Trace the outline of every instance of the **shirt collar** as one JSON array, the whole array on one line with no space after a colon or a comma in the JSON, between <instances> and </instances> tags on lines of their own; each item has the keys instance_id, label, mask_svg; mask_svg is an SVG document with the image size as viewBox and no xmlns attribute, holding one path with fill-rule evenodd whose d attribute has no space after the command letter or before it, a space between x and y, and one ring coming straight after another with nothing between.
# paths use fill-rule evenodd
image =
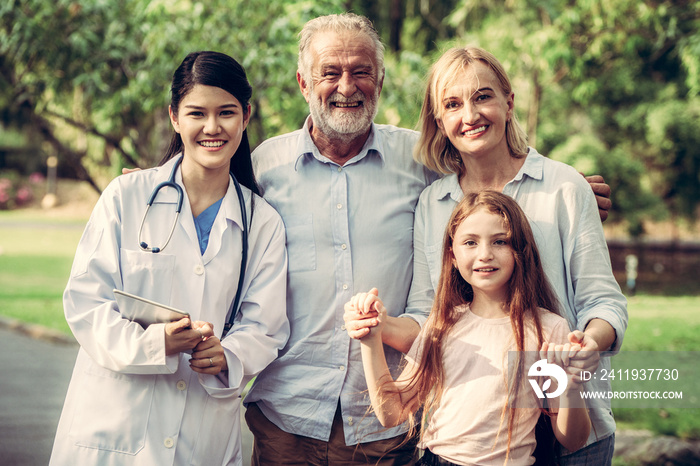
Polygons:
<instances>
[{"instance_id":1,"label":"shirt collar","mask_svg":"<svg viewBox=\"0 0 700 466\"><path fill-rule=\"evenodd\" d=\"M527 155L524 163L512 181L521 181L527 174L527 176L536 180L540 180L543 178L544 164L544 157L533 148L529 147L529 151Z\"/></svg>"},{"instance_id":2,"label":"shirt collar","mask_svg":"<svg viewBox=\"0 0 700 466\"><path fill-rule=\"evenodd\" d=\"M229 185L221 204L226 218L236 224L239 228L244 229L241 207L232 177L229 174ZM243 196L243 206L247 205L246 199L248 194L246 186L241 185L241 189Z\"/></svg>"},{"instance_id":3,"label":"shirt collar","mask_svg":"<svg viewBox=\"0 0 700 466\"><path fill-rule=\"evenodd\" d=\"M525 161L516 175L508 184L513 182L522 180L526 176L538 180L543 179L544 161L544 157L533 148L529 148ZM458 175L453 173L445 176L439 182L435 194L436 200L442 200L448 197L448 196L456 202L460 202L463 197L463 193L459 184Z\"/></svg>"},{"instance_id":4,"label":"shirt collar","mask_svg":"<svg viewBox=\"0 0 700 466\"><path fill-rule=\"evenodd\" d=\"M453 173L445 176L440 180L435 182L438 183L435 195L437 200L442 200L448 198L448 197L452 199L456 202L460 202L463 197L463 192L459 184L458 175Z\"/></svg>"},{"instance_id":5,"label":"shirt collar","mask_svg":"<svg viewBox=\"0 0 700 466\"><path fill-rule=\"evenodd\" d=\"M155 179L157 183L165 182L169 180L172 173L173 168L176 162L183 156L182 151L174 156L166 162L161 166L154 167L156 171L156 175ZM182 185L182 179L180 175L179 180L179 184ZM178 183L178 178L177 173L174 181ZM177 172L180 172L179 166Z\"/></svg>"},{"instance_id":6,"label":"shirt collar","mask_svg":"<svg viewBox=\"0 0 700 466\"><path fill-rule=\"evenodd\" d=\"M226 217L242 229L243 225L241 209L235 187L231 176L229 176L229 184L226 193L223 198L220 210L223 210ZM175 163L182 156L182 152L168 161L163 165L157 168L156 185L169 179L171 173ZM189 211L189 202L187 194L182 178L181 165L176 172L175 178L175 182L183 188L183 212ZM173 189L161 189L158 195L158 199L162 202L164 201L176 203L177 199L177 192ZM241 185L241 189L243 192L244 201L251 195L245 186Z\"/></svg>"},{"instance_id":7,"label":"shirt collar","mask_svg":"<svg viewBox=\"0 0 700 466\"><path fill-rule=\"evenodd\" d=\"M301 130L302 134L297 143L297 146L295 151L298 155L294 167L297 172L302 163L315 159L323 163L331 163L329 159L322 155L314 143L310 135L311 116L309 114ZM346 165L357 163L369 154L376 154L384 164L384 147L380 140L376 137L377 133L377 126L372 122L370 133L360 153L348 161Z\"/></svg>"}]
</instances>

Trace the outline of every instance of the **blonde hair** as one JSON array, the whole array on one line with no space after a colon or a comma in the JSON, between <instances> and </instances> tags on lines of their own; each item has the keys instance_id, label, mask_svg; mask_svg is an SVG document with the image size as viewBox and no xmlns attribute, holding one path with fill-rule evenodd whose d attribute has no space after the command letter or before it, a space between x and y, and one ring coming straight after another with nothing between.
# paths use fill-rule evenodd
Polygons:
<instances>
[{"instance_id":1,"label":"blonde hair","mask_svg":"<svg viewBox=\"0 0 700 466\"><path fill-rule=\"evenodd\" d=\"M478 47L450 48L431 67L419 121L420 138L415 148L414 159L434 171L444 173L460 173L462 169L461 157L458 150L453 146L447 137L443 135L438 126L437 121L443 110L441 102L445 90L459 80L470 64L479 61L488 66L495 74L500 84L502 92L508 97L512 92L512 85L503 67L496 57L487 51ZM512 157L520 158L528 154L527 137L514 112L506 125L506 140Z\"/></svg>"}]
</instances>

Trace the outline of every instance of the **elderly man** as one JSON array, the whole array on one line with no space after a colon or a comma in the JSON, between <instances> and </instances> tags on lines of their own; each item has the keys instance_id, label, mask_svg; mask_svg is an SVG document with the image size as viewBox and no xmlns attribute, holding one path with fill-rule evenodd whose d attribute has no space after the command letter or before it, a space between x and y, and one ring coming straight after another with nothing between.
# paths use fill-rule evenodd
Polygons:
<instances>
[{"instance_id":1,"label":"elderly man","mask_svg":"<svg viewBox=\"0 0 700 466\"><path fill-rule=\"evenodd\" d=\"M378 284L389 309L406 309L405 313L391 317L385 343L406 351L430 311L405 306L412 277L412 239L413 215L420 191L437 177L411 159L417 136L413 131L373 123L384 77L383 45L368 19L347 13L310 20L301 32L297 80L312 113L301 130L267 140L254 151L253 164L262 194L283 217L287 231L289 297L287 302L292 334L280 357L258 377L246 400L248 407L246 418L255 438L253 464L376 464L413 464L415 442L404 443L406 428L385 429L369 411L359 345L350 339L343 326L343 306L355 292ZM390 348L386 356L394 368L398 366L402 352Z\"/></svg>"},{"instance_id":2,"label":"elderly man","mask_svg":"<svg viewBox=\"0 0 700 466\"><path fill-rule=\"evenodd\" d=\"M302 129L264 141L253 153L254 170L264 198L282 215L286 228L289 263L287 304L292 336L278 358L260 374L245 400L247 405L246 420L255 438L252 464L414 464L416 442L406 436L407 425L385 430L370 411L358 342L351 340L343 325L344 305L356 292L378 286L387 309L404 311L390 317L383 333L388 362L396 374L402 351L407 351L430 310L407 303L412 275L412 234L414 209L421 191L438 176L412 160L412 151L418 135L414 131L373 123L384 78L383 45L368 19L352 14L319 17L307 23L300 34L297 80L311 112Z\"/></svg>"}]
</instances>

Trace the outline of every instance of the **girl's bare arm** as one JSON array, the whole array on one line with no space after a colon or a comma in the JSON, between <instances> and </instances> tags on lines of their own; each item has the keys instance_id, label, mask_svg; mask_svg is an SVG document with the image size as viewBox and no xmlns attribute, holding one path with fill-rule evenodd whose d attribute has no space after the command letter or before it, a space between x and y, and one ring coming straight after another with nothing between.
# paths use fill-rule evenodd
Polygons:
<instances>
[{"instance_id":1,"label":"girl's bare arm","mask_svg":"<svg viewBox=\"0 0 700 466\"><path fill-rule=\"evenodd\" d=\"M557 364L565 370L567 377L567 386L564 392L559 398L559 408L552 413L552 427L556 438L566 449L573 452L584 446L590 433L591 423L585 401L581 395L582 383L578 375L578 370L571 364L578 353L581 349L580 345L568 343L563 345L559 345L544 343L540 353L547 357L548 362Z\"/></svg>"},{"instance_id":2,"label":"girl's bare arm","mask_svg":"<svg viewBox=\"0 0 700 466\"><path fill-rule=\"evenodd\" d=\"M345 316L347 331L352 337L355 330L351 324L357 315L372 315L376 323L367 334L359 338L361 346L362 361L371 402L377 417L384 427L391 427L401 424L407 419L409 414L417 409L417 404L414 395L411 391L403 392L408 384L402 382L414 366L410 364L406 367L398 381L394 380L388 368L384 351L383 334L387 320L387 312L382 302L376 294L376 288L367 293L361 293L353 297L345 306Z\"/></svg>"}]
</instances>

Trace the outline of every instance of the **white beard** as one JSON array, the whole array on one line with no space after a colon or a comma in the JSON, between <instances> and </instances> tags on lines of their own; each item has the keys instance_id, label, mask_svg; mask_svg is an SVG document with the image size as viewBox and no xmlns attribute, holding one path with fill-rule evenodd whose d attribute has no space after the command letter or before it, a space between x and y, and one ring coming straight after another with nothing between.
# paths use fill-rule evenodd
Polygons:
<instances>
[{"instance_id":1,"label":"white beard","mask_svg":"<svg viewBox=\"0 0 700 466\"><path fill-rule=\"evenodd\" d=\"M336 92L329 97L329 105L324 107L319 96L314 95L311 88L312 97L309 101L310 112L314 126L329 138L344 141L349 141L365 133L368 129L377 113L377 103L379 96L378 90L371 99L367 99L365 95L359 90L349 98L344 98ZM358 113L347 113L332 107L330 102L352 102L354 101L363 101L362 111Z\"/></svg>"}]
</instances>

